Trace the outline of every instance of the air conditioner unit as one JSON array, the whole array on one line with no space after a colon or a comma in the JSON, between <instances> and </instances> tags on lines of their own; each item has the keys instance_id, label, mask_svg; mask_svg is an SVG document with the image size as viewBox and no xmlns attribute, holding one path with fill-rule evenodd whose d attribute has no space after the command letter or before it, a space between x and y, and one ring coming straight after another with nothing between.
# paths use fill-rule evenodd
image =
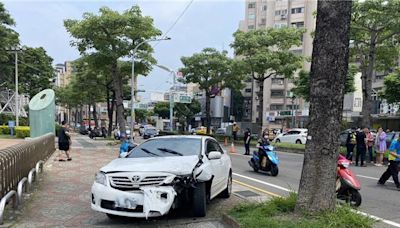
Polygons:
<instances>
[{"instance_id":1,"label":"air conditioner unit","mask_svg":"<svg viewBox=\"0 0 400 228\"><path fill-rule=\"evenodd\" d=\"M287 18L287 15L285 14L281 14L281 18L282 20Z\"/></svg>"}]
</instances>

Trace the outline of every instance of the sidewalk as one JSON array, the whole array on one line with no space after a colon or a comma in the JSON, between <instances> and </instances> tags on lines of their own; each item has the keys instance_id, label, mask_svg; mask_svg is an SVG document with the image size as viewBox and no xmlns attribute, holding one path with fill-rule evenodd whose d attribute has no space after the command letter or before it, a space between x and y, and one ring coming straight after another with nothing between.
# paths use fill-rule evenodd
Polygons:
<instances>
[{"instance_id":1,"label":"sidewalk","mask_svg":"<svg viewBox=\"0 0 400 228\"><path fill-rule=\"evenodd\" d=\"M94 175L98 169L113 159L117 157L118 151L114 148L102 149L104 148L87 148L79 149L73 148L71 153L73 158L72 162L64 162L54 161L55 156L58 154L57 150L45 165L43 175L40 176L39 184L36 185L36 190L26 202L22 211L22 214L13 225L17 227L106 227L114 226L123 227L206 227L222 228L227 226L222 223L222 214L234 206L244 201L244 199L258 199L259 195L241 186L235 184L233 188L234 194L228 199L215 198L208 206L206 218L194 218L184 212L173 212L166 216L147 220L141 219L124 219L115 221L111 220L104 214L93 211L90 207L90 192L91 186L94 180Z\"/></svg>"},{"instance_id":2,"label":"sidewalk","mask_svg":"<svg viewBox=\"0 0 400 228\"><path fill-rule=\"evenodd\" d=\"M10 146L20 143L24 141L23 139L0 139L0 149L3 149Z\"/></svg>"}]
</instances>

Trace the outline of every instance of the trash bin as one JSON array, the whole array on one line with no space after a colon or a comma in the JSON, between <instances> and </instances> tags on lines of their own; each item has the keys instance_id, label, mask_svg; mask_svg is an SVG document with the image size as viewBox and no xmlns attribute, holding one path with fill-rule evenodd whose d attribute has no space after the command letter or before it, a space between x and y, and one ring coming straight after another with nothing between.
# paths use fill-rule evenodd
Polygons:
<instances>
[{"instance_id":1,"label":"trash bin","mask_svg":"<svg viewBox=\"0 0 400 228\"><path fill-rule=\"evenodd\" d=\"M33 97L29 103L29 113L30 133L30 137L35 138L33 137L38 137L48 133L55 133L55 92L51 89L47 89L40 92Z\"/></svg>"}]
</instances>

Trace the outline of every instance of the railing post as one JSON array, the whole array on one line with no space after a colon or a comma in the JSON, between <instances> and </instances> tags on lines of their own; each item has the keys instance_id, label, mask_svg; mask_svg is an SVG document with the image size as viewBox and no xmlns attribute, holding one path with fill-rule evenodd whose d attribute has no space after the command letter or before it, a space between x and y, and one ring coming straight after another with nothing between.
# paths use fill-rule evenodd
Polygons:
<instances>
[{"instance_id":1,"label":"railing post","mask_svg":"<svg viewBox=\"0 0 400 228\"><path fill-rule=\"evenodd\" d=\"M26 193L28 189L26 183L28 179L29 178L25 177L18 183L17 191L18 201L18 206L22 205L23 199L23 189L24 191L24 188Z\"/></svg>"},{"instance_id":2,"label":"railing post","mask_svg":"<svg viewBox=\"0 0 400 228\"><path fill-rule=\"evenodd\" d=\"M14 190L12 190L9 192L1 199L0 204L0 225L4 224L3 223L3 216L5 209L6 203L9 201L12 196L13 198L13 208L16 209L17 207L17 201L16 196L17 198L16 191Z\"/></svg>"}]
</instances>

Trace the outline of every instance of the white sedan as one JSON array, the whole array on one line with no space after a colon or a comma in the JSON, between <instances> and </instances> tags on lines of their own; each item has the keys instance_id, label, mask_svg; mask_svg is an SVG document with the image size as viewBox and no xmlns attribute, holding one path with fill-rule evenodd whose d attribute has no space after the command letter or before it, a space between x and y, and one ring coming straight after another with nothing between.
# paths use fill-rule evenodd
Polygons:
<instances>
[{"instance_id":1,"label":"white sedan","mask_svg":"<svg viewBox=\"0 0 400 228\"><path fill-rule=\"evenodd\" d=\"M205 136L165 136L148 140L131 150L125 158L117 158L104 167L96 174L94 183L91 189L92 195L91 209L105 213L112 219L120 216L131 217L153 217L165 215L172 209L182 206L191 207L194 216L201 217L206 215L206 203L219 195L229 198L232 188L232 172L230 156L223 150L215 139Z\"/></svg>"},{"instance_id":2,"label":"white sedan","mask_svg":"<svg viewBox=\"0 0 400 228\"><path fill-rule=\"evenodd\" d=\"M295 128L297 129L292 129L285 133L282 133L275 137L274 141L278 143L282 142L289 143L304 144L306 143L308 130L303 128Z\"/></svg>"}]
</instances>

